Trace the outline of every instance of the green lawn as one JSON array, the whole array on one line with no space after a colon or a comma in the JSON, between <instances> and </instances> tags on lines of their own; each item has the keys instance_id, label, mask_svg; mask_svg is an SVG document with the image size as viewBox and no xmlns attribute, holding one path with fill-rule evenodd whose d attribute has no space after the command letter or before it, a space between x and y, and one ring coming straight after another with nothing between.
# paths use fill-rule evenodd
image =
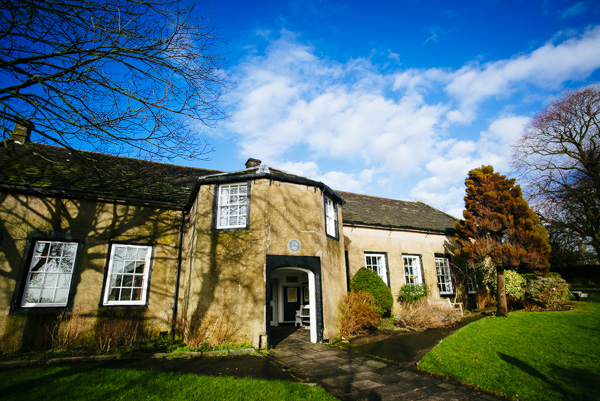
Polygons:
<instances>
[{"instance_id":1,"label":"green lawn","mask_svg":"<svg viewBox=\"0 0 600 401\"><path fill-rule=\"evenodd\" d=\"M319 386L310 387L300 383L262 380L244 378L203 376L199 375L145 370L102 368L81 368L76 364L66 366L45 366L2 370L0 374L0 397L3 401L14 400L95 400L99 401L114 400L252 400L336 400Z\"/></svg>"},{"instance_id":2,"label":"green lawn","mask_svg":"<svg viewBox=\"0 0 600 401\"><path fill-rule=\"evenodd\" d=\"M453 377L465 383L519 400L600 400L600 297L594 296L587 302L578 302L574 311L560 312L515 312L504 318L488 317L466 326L444 340L424 357L418 365L421 370Z\"/></svg>"}]
</instances>

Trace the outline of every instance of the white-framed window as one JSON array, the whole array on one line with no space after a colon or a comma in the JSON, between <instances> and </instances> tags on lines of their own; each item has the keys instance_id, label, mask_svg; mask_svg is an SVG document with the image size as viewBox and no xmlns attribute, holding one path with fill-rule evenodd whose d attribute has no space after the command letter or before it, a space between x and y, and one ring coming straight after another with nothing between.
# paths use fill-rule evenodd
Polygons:
<instances>
[{"instance_id":1,"label":"white-framed window","mask_svg":"<svg viewBox=\"0 0 600 401\"><path fill-rule=\"evenodd\" d=\"M147 299L152 247L148 246L121 244L112 244L111 249L103 302L104 305L145 305Z\"/></svg>"},{"instance_id":2,"label":"white-framed window","mask_svg":"<svg viewBox=\"0 0 600 401\"><path fill-rule=\"evenodd\" d=\"M423 280L421 272L421 268L420 257L417 255L402 255L403 261L405 280L405 284L423 284Z\"/></svg>"},{"instance_id":3,"label":"white-framed window","mask_svg":"<svg viewBox=\"0 0 600 401\"><path fill-rule=\"evenodd\" d=\"M444 257L435 257L436 273L437 271L438 283L439 291L440 295L448 295L454 293L451 275L449 258Z\"/></svg>"},{"instance_id":4,"label":"white-framed window","mask_svg":"<svg viewBox=\"0 0 600 401\"><path fill-rule=\"evenodd\" d=\"M337 209L335 203L329 197L325 196L325 208L326 230L326 234L331 237L336 238L338 237L338 222Z\"/></svg>"},{"instance_id":5,"label":"white-framed window","mask_svg":"<svg viewBox=\"0 0 600 401\"><path fill-rule=\"evenodd\" d=\"M28 271L21 307L63 307L67 305L77 253L78 246L77 242L38 240L33 244L33 252Z\"/></svg>"},{"instance_id":6,"label":"white-framed window","mask_svg":"<svg viewBox=\"0 0 600 401\"><path fill-rule=\"evenodd\" d=\"M387 272L387 266L386 255L381 253L364 253L365 263L365 267L377 273L382 279L386 285L389 285L388 281Z\"/></svg>"},{"instance_id":7,"label":"white-framed window","mask_svg":"<svg viewBox=\"0 0 600 401\"><path fill-rule=\"evenodd\" d=\"M469 268L467 272L466 283L467 293L470 294L476 294L477 290L476 275L474 270Z\"/></svg>"},{"instance_id":8,"label":"white-framed window","mask_svg":"<svg viewBox=\"0 0 600 401\"><path fill-rule=\"evenodd\" d=\"M217 229L242 228L247 226L248 202L248 183L236 183L234 184L228 184L220 185L218 189L217 224Z\"/></svg>"}]
</instances>

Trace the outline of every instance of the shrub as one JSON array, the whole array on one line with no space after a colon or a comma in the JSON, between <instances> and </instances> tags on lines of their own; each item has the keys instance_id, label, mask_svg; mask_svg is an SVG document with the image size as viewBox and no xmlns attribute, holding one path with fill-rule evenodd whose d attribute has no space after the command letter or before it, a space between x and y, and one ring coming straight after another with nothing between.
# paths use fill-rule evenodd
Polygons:
<instances>
[{"instance_id":1,"label":"shrub","mask_svg":"<svg viewBox=\"0 0 600 401\"><path fill-rule=\"evenodd\" d=\"M511 297L516 300L522 299L524 295L524 285L526 284L526 280L518 273L512 270L505 270L504 274L505 282L506 295ZM497 290L497 278L498 277L494 276L492 283L495 294Z\"/></svg>"},{"instance_id":2,"label":"shrub","mask_svg":"<svg viewBox=\"0 0 600 401\"><path fill-rule=\"evenodd\" d=\"M399 293L399 301L413 303L417 302L423 298L427 297L429 292L427 284L423 283L424 284L407 284L401 287Z\"/></svg>"},{"instance_id":3,"label":"shrub","mask_svg":"<svg viewBox=\"0 0 600 401\"><path fill-rule=\"evenodd\" d=\"M561 278L549 277L539 277L529 282L525 289L525 296L528 301L531 301L544 308L552 309L557 307L564 302L569 300L570 296L569 286L567 282Z\"/></svg>"},{"instance_id":4,"label":"shrub","mask_svg":"<svg viewBox=\"0 0 600 401\"><path fill-rule=\"evenodd\" d=\"M344 339L353 336L363 334L368 328L377 327L381 319L381 315L377 307L373 296L363 291L354 292L350 291L342 305L342 312L340 333Z\"/></svg>"},{"instance_id":5,"label":"shrub","mask_svg":"<svg viewBox=\"0 0 600 401\"><path fill-rule=\"evenodd\" d=\"M495 307L497 304L493 295L486 291L477 291L475 298L476 306L478 310L483 310L487 307Z\"/></svg>"},{"instance_id":6,"label":"shrub","mask_svg":"<svg viewBox=\"0 0 600 401\"><path fill-rule=\"evenodd\" d=\"M425 299L415 302L405 302L400 305L399 312L395 315L396 325L400 327L415 331L423 331L432 328L437 328L450 326L461 319L460 311L442 305L434 304L429 304Z\"/></svg>"},{"instance_id":7,"label":"shrub","mask_svg":"<svg viewBox=\"0 0 600 401\"><path fill-rule=\"evenodd\" d=\"M350 290L356 292L363 291L373 296L375 304L379 311L380 315L385 315L390 313L393 303L393 298L390 289L383 281L379 275L373 271L362 267L357 272L350 281Z\"/></svg>"}]
</instances>

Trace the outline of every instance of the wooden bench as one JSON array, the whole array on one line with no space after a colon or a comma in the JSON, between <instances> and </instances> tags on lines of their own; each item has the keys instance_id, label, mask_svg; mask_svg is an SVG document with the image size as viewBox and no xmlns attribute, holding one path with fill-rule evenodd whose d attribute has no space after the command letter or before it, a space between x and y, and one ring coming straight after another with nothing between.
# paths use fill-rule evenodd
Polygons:
<instances>
[{"instance_id":1,"label":"wooden bench","mask_svg":"<svg viewBox=\"0 0 600 401\"><path fill-rule=\"evenodd\" d=\"M572 294L575 296L576 300L580 301L583 299L587 300L589 294L581 291L572 291Z\"/></svg>"},{"instance_id":2,"label":"wooden bench","mask_svg":"<svg viewBox=\"0 0 600 401\"><path fill-rule=\"evenodd\" d=\"M459 302L453 302L448 298L443 298L439 300L433 300L429 299L427 300L430 305L439 305L443 307L446 307L450 309L458 309L462 315L460 316L464 315L463 304Z\"/></svg>"}]
</instances>

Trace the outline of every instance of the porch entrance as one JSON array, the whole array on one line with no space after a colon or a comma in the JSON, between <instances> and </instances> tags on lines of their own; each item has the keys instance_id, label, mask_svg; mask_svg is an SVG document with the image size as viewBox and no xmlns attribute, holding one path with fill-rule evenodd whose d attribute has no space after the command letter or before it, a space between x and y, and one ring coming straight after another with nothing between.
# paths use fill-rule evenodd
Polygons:
<instances>
[{"instance_id":1,"label":"porch entrance","mask_svg":"<svg viewBox=\"0 0 600 401\"><path fill-rule=\"evenodd\" d=\"M267 315L266 328L268 349L272 346L271 329L281 332L280 328L287 326L309 332L311 342L317 342L322 341L323 325L320 268L320 259L315 257L287 256L267 255L267 270L266 285L267 303L266 307Z\"/></svg>"}]
</instances>

